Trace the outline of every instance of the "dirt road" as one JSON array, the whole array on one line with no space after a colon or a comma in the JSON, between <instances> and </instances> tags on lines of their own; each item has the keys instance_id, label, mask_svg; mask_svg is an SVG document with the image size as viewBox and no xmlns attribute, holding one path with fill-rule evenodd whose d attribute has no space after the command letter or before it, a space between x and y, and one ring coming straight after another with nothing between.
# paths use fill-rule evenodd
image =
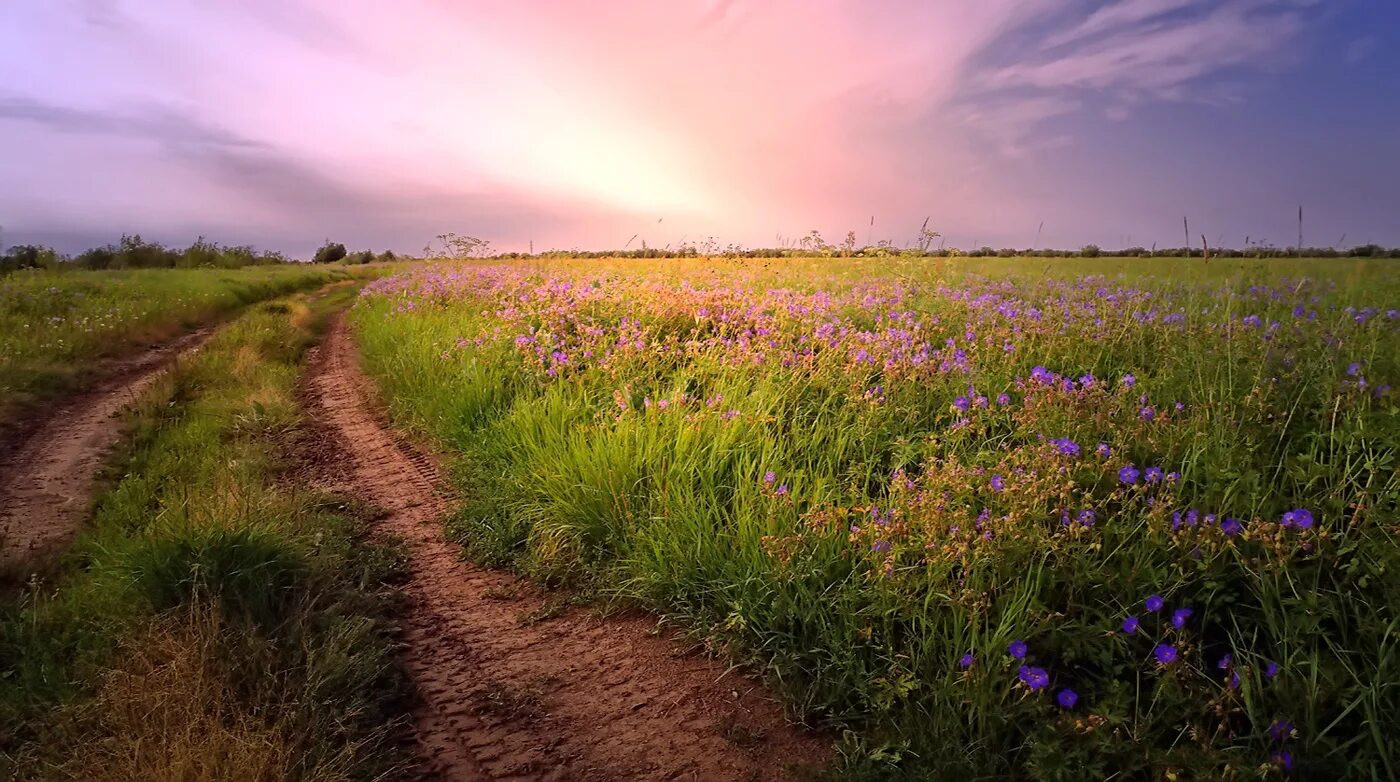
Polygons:
<instances>
[{"instance_id":1,"label":"dirt road","mask_svg":"<svg viewBox=\"0 0 1400 782\"><path fill-rule=\"evenodd\" d=\"M66 546L83 522L91 502L96 476L105 455L121 434L118 413L160 377L173 359L198 348L213 332L204 328L103 369L104 380L93 389L61 403L57 408L46 411L42 421L0 444L0 562L9 573L38 569Z\"/></svg>"},{"instance_id":2,"label":"dirt road","mask_svg":"<svg viewBox=\"0 0 1400 782\"><path fill-rule=\"evenodd\" d=\"M794 770L820 768L828 758L827 742L787 725L779 706L755 684L714 661L686 651L643 618L603 618L579 608L558 613L536 589L509 574L479 568L462 561L459 548L442 537L441 520L452 506L435 463L381 425L344 322L338 319L310 362L311 411L332 433L344 467L338 488L386 510L379 528L406 541L411 572L402 619L403 662L417 685L421 701L412 718L428 778L467 780L774 780L795 778Z\"/></svg>"}]
</instances>

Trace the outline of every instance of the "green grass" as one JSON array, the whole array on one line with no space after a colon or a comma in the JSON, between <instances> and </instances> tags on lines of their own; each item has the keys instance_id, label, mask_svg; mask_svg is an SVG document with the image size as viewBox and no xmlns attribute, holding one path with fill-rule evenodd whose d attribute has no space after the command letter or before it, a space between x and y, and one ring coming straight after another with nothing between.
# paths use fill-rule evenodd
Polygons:
<instances>
[{"instance_id":1,"label":"green grass","mask_svg":"<svg viewBox=\"0 0 1400 782\"><path fill-rule=\"evenodd\" d=\"M119 271L31 270L0 277L0 423L5 421L17 403L49 397L79 385L95 359L119 355L165 339L255 302L349 278L354 272L341 268L281 265L235 269L159 269Z\"/></svg>"},{"instance_id":2,"label":"green grass","mask_svg":"<svg viewBox=\"0 0 1400 782\"><path fill-rule=\"evenodd\" d=\"M113 483L97 502L92 526L75 545L51 583L40 584L0 606L0 774L10 778L213 779L377 779L403 772L395 733L405 684L393 664L386 620L391 595L384 584L398 573L402 560L393 550L364 541L366 515L344 500L309 492L283 474L302 416L295 394L302 353L314 341L328 311L344 305L354 288L340 288L316 298L300 297L258 305L225 327L192 359L179 365L141 400L130 422L132 439L112 469Z\"/></svg>"},{"instance_id":3,"label":"green grass","mask_svg":"<svg viewBox=\"0 0 1400 782\"><path fill-rule=\"evenodd\" d=\"M1388 779L1400 772L1400 758L1382 726L1400 707L1400 548L1396 548L1400 412L1386 384L1400 384L1400 266L1385 260L885 259L842 261L579 261L422 270L418 277L378 282L355 311L356 334L397 418L457 456L457 475L473 498L451 527L474 557L606 598L649 607L757 666L806 714L847 727L845 772L855 778L1244 778L1281 775L1282 750L1301 774L1323 778ZM1046 692L1031 691L1006 649L1020 639L1054 683ZM1072 380L1093 373L1093 389L1069 392L1028 379L1037 364ZM1181 474L1171 483L1120 485L1119 469L1129 464ZM1142 606L1152 593L1194 612L1180 630ZM1011 403L958 411L954 400L1006 392ZM1310 510L1317 524L1304 532L1278 523L1294 507ZM1194 508L1220 518L1175 530L1172 514ZM1180 659L1162 666L1153 659L1157 643L1173 644ZM1080 457L1061 456L1050 437L1079 443ZM1080 696L1072 710L1055 703L1065 687ZM1092 528L1072 522L1085 507L1097 513ZM1245 532L1229 535L1220 520L1239 518ZM1119 628L1129 614L1143 623L1134 635ZM1287 736L1269 734L1280 719L1297 728Z\"/></svg>"}]
</instances>

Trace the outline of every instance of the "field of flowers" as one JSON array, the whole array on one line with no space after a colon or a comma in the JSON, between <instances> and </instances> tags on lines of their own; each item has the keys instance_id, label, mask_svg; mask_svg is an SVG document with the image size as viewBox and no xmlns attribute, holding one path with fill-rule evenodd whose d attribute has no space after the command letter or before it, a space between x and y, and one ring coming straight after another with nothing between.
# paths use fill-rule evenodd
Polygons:
<instances>
[{"instance_id":1,"label":"field of flowers","mask_svg":"<svg viewBox=\"0 0 1400 782\"><path fill-rule=\"evenodd\" d=\"M1381 261L1023 260L874 260L617 262L439 266L381 280L367 288L353 315L366 360L397 417L460 457L459 473L472 498L452 526L473 557L655 610L765 672L804 713L851 728L843 741L850 772L920 779L932 772L1036 779L1284 777L1392 779L1400 775L1400 745L1391 736L1400 701L1399 411L1400 265Z\"/></svg>"},{"instance_id":2,"label":"field of flowers","mask_svg":"<svg viewBox=\"0 0 1400 782\"><path fill-rule=\"evenodd\" d=\"M224 269L155 269L116 271L60 270L28 270L0 277L0 422L5 419L5 408L27 396L42 396L71 385L95 358L120 353L149 342L167 338L195 324L248 303L319 285L348 275L342 270L287 265Z\"/></svg>"}]
</instances>

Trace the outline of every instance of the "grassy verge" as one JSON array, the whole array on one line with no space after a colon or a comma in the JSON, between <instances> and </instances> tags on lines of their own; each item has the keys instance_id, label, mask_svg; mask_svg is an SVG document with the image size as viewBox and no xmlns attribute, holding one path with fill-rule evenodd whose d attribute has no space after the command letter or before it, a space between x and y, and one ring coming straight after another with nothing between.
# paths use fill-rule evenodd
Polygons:
<instances>
[{"instance_id":1,"label":"grassy verge","mask_svg":"<svg viewBox=\"0 0 1400 782\"><path fill-rule=\"evenodd\" d=\"M1042 263L1036 260L746 263L667 262L445 267L375 284L354 315L361 346L396 415L460 457L473 502L453 526L475 557L658 610L764 669L801 708L851 728L849 773L894 778L1138 779L1395 778L1400 755L1379 725L1400 708L1400 526L1400 408L1400 288L1390 262L1252 262L1115 260Z\"/></svg>"},{"instance_id":2,"label":"grassy verge","mask_svg":"<svg viewBox=\"0 0 1400 782\"><path fill-rule=\"evenodd\" d=\"M353 292L342 288L317 299L294 298L259 305L222 329L197 356L173 370L139 405L132 419L132 444L113 470L114 483L98 500L93 526L74 547L54 584L37 586L0 608L0 775L7 778L313 780L371 779L395 772L401 760L395 748L394 700L403 692L383 620L390 595L384 586L401 564L395 552L364 542L364 520L344 501L299 489L286 475L301 419L296 393L300 359L331 311Z\"/></svg>"},{"instance_id":3,"label":"grassy verge","mask_svg":"<svg viewBox=\"0 0 1400 782\"><path fill-rule=\"evenodd\" d=\"M94 359L127 353L143 345L163 340L249 304L323 285L332 281L375 273L357 269L287 265L225 269L161 269L118 271L28 271L0 277L0 424L13 415L15 406L79 387Z\"/></svg>"}]
</instances>

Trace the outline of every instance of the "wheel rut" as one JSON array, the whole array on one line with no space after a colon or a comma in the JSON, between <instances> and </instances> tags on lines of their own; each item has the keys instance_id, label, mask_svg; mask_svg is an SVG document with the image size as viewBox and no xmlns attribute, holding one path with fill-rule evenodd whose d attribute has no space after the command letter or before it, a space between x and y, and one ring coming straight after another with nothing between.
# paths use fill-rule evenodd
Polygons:
<instances>
[{"instance_id":1,"label":"wheel rut","mask_svg":"<svg viewBox=\"0 0 1400 782\"><path fill-rule=\"evenodd\" d=\"M530 584L507 573L476 567L462 560L459 547L444 538L441 523L454 504L435 462L382 424L343 317L336 320L310 360L307 389L312 416L332 431L344 465L335 488L384 509L378 529L405 542L410 571L400 623L403 643L402 662L416 684L419 703L412 716L424 778L458 780L770 780L807 778L829 760L828 742L787 723L780 706L759 685L655 632L655 624L639 617L603 618L578 607L561 611Z\"/></svg>"},{"instance_id":2,"label":"wheel rut","mask_svg":"<svg viewBox=\"0 0 1400 782\"><path fill-rule=\"evenodd\" d=\"M70 398L43 414L42 419L22 424L23 432L0 446L0 561L8 571L39 570L71 541L87 516L101 463L122 433L118 412L133 402L163 374L173 360L196 350L215 333L207 327L102 369L106 378L93 389Z\"/></svg>"}]
</instances>

